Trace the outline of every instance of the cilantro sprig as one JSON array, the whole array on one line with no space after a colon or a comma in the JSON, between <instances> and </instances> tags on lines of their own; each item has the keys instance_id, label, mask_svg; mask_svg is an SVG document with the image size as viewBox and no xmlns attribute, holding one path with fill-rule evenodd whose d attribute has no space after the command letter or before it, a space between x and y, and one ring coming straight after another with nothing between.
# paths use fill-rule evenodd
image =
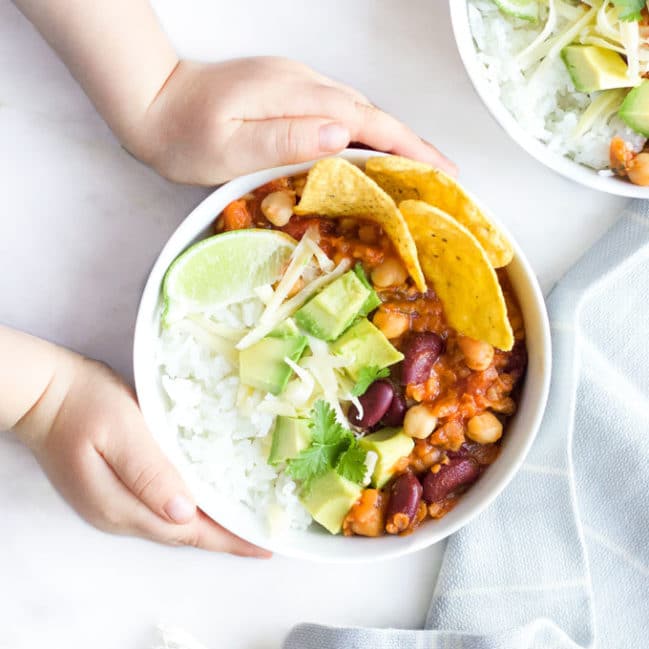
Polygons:
<instances>
[{"instance_id":1,"label":"cilantro sprig","mask_svg":"<svg viewBox=\"0 0 649 649\"><path fill-rule=\"evenodd\" d=\"M612 0L613 5L619 10L619 18L623 21L640 21L642 16L641 14L643 9L646 5L646 0Z\"/></svg>"},{"instance_id":2,"label":"cilantro sprig","mask_svg":"<svg viewBox=\"0 0 649 649\"><path fill-rule=\"evenodd\" d=\"M388 368L381 369L377 366L368 366L361 368L358 379L351 391L352 396L362 396L367 390L372 383L378 379L388 377L390 373Z\"/></svg>"},{"instance_id":3,"label":"cilantro sprig","mask_svg":"<svg viewBox=\"0 0 649 649\"><path fill-rule=\"evenodd\" d=\"M337 472L342 476L347 479L358 484L362 483L366 473L366 462L367 453L358 444L355 439L354 442L345 452L343 452L338 460L336 467Z\"/></svg>"},{"instance_id":4,"label":"cilantro sprig","mask_svg":"<svg viewBox=\"0 0 649 649\"><path fill-rule=\"evenodd\" d=\"M308 490L313 480L334 468L342 476L354 482L361 483L365 474L365 468L366 452L360 448L356 439L351 432L343 427L336 419L335 413L329 404L322 400L317 400L311 413L310 427L312 432L311 444L295 458L289 460L287 471L295 479L302 483L303 489Z\"/></svg>"}]
</instances>

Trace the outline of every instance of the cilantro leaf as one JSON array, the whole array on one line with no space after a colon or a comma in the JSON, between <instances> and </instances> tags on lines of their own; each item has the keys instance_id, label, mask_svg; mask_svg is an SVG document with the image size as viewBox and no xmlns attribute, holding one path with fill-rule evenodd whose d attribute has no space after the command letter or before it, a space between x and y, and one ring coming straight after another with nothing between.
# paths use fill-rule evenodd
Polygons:
<instances>
[{"instance_id":1,"label":"cilantro leaf","mask_svg":"<svg viewBox=\"0 0 649 649\"><path fill-rule=\"evenodd\" d=\"M318 400L314 405L311 415L311 420L310 425L312 433L312 441L317 444L326 445L331 445L340 442L342 438L349 433L336 419L335 413L332 407L324 400Z\"/></svg>"},{"instance_id":2,"label":"cilantro leaf","mask_svg":"<svg viewBox=\"0 0 649 649\"><path fill-rule=\"evenodd\" d=\"M381 369L377 366L362 367L359 373L359 378L350 393L354 396L359 396L363 395L375 380L388 377L390 373L388 368Z\"/></svg>"},{"instance_id":3,"label":"cilantro leaf","mask_svg":"<svg viewBox=\"0 0 649 649\"><path fill-rule=\"evenodd\" d=\"M340 455L336 467L336 471L343 477L355 483L360 484L364 479L366 471L365 461L368 454L358 444L355 439L348 449Z\"/></svg>"},{"instance_id":4,"label":"cilantro leaf","mask_svg":"<svg viewBox=\"0 0 649 649\"><path fill-rule=\"evenodd\" d=\"M303 450L296 458L289 460L288 472L294 479L308 482L326 472L329 467L329 462L330 456L328 452L328 448L317 445L313 445Z\"/></svg>"},{"instance_id":5,"label":"cilantro leaf","mask_svg":"<svg viewBox=\"0 0 649 649\"><path fill-rule=\"evenodd\" d=\"M313 480L336 466L341 455L345 453L355 441L351 432L343 427L336 419L335 413L329 404L322 400L317 400L311 413L310 425L312 432L312 440L309 447L301 451L297 457L289 460L287 471L293 478L302 482L304 489L308 490L310 484Z\"/></svg>"},{"instance_id":6,"label":"cilantro leaf","mask_svg":"<svg viewBox=\"0 0 649 649\"><path fill-rule=\"evenodd\" d=\"M618 8L620 21L640 21L642 9L646 6L646 0L612 0L613 5Z\"/></svg>"}]
</instances>

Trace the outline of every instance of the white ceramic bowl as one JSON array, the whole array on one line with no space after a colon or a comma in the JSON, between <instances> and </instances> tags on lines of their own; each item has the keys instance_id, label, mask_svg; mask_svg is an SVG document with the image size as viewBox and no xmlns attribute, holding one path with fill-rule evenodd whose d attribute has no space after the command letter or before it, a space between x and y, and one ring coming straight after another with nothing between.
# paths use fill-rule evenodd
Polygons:
<instances>
[{"instance_id":1,"label":"white ceramic bowl","mask_svg":"<svg viewBox=\"0 0 649 649\"><path fill-rule=\"evenodd\" d=\"M476 91L494 118L511 138L515 141L529 154L548 167L565 177L591 188L616 195L643 198L649 198L649 188L635 185L627 180L614 176L602 176L596 171L551 151L546 145L525 131L503 104L488 83L483 72L483 67L477 57L476 49L470 27L466 0L449 0L452 25L457 46L463 63Z\"/></svg>"},{"instance_id":2,"label":"white ceramic bowl","mask_svg":"<svg viewBox=\"0 0 649 649\"><path fill-rule=\"evenodd\" d=\"M551 359L549 325L542 295L534 274L521 250L514 244L515 258L509 268L509 274L523 312L527 333L529 360L528 370L517 413L508 426L500 456L452 511L439 521L429 521L410 536L371 538L331 536L315 525L305 532L293 532L277 537L269 536L266 526L243 505L214 493L210 487L196 478L187 459L177 444L175 432L168 422L155 354L159 330L160 290L165 271L178 254L194 242L208 235L214 219L228 203L274 178L306 171L312 163L261 171L235 180L219 188L202 202L181 224L164 247L153 267L144 290L137 317L134 342L134 372L137 395L147 424L164 451L183 476L202 510L221 524L247 540L283 555L320 561L353 562L382 559L412 552L440 541L467 523L490 504L512 478L521 464L534 438L544 411L549 386ZM348 150L341 156L360 165L369 157L378 155L372 152Z\"/></svg>"}]
</instances>

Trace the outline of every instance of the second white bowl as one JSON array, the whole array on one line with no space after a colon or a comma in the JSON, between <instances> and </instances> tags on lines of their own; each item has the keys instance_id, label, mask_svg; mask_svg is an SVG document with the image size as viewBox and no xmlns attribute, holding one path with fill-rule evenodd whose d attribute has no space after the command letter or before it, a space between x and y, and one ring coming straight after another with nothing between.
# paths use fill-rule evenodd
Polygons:
<instances>
[{"instance_id":1,"label":"second white bowl","mask_svg":"<svg viewBox=\"0 0 649 649\"><path fill-rule=\"evenodd\" d=\"M649 198L649 188L635 185L625 179L615 176L605 176L592 169L571 160L550 150L546 145L525 131L496 95L486 79L482 63L478 60L477 53L469 21L467 0L449 0L452 26L459 53L471 81L477 93L492 115L508 135L528 153L540 162L565 177L588 187L611 194L629 197Z\"/></svg>"}]
</instances>

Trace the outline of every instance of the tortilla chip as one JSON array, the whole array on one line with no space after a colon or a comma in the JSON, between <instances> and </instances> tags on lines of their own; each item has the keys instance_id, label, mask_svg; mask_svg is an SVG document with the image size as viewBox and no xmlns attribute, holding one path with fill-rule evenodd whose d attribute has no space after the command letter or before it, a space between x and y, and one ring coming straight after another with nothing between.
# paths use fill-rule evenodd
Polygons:
<instances>
[{"instance_id":1,"label":"tortilla chip","mask_svg":"<svg viewBox=\"0 0 649 649\"><path fill-rule=\"evenodd\" d=\"M394 199L397 204L404 200L421 200L449 214L469 230L481 244L487 255L492 266L496 268L505 266L513 259L513 249L503 234L470 194L461 187L457 181L434 167L397 156L384 156L369 159L366 164L365 172Z\"/></svg>"},{"instance_id":2,"label":"tortilla chip","mask_svg":"<svg viewBox=\"0 0 649 649\"><path fill-rule=\"evenodd\" d=\"M294 211L299 215L317 214L329 217L355 217L364 218L379 224L390 239L419 291L426 292L426 283L418 260L416 247L402 215L394 202L373 180L368 177L356 166L341 158L329 158L317 162L309 172L301 199Z\"/></svg>"},{"instance_id":3,"label":"tortilla chip","mask_svg":"<svg viewBox=\"0 0 649 649\"><path fill-rule=\"evenodd\" d=\"M488 342L495 347L507 351L513 347L514 339L503 293L496 274L479 242L468 229L440 210L422 201L406 200L401 203L400 207L416 244L423 270L426 277L432 284L443 305L448 324L459 333L475 339Z\"/></svg>"}]
</instances>

